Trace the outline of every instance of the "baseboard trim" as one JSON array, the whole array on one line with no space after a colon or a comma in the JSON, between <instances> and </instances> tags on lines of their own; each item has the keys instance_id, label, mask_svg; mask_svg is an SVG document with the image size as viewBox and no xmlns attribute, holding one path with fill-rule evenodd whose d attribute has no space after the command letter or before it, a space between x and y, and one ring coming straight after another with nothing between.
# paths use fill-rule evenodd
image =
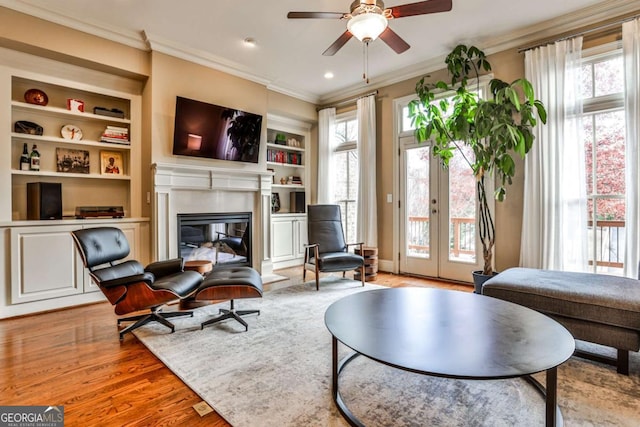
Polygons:
<instances>
[{"instance_id":1,"label":"baseboard trim","mask_svg":"<svg viewBox=\"0 0 640 427\"><path fill-rule=\"evenodd\" d=\"M378 262L378 270L384 272L395 273L394 267L395 269L394 262L391 260L385 260L379 259Z\"/></svg>"}]
</instances>

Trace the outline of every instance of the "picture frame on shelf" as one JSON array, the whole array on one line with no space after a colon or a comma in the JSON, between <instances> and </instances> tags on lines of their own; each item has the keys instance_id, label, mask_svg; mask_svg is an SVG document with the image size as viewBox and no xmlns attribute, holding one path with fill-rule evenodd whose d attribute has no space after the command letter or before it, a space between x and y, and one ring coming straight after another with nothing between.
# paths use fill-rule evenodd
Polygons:
<instances>
[{"instance_id":1,"label":"picture frame on shelf","mask_svg":"<svg viewBox=\"0 0 640 427\"><path fill-rule=\"evenodd\" d=\"M100 169L102 175L117 175L121 176L124 175L123 160L122 154L120 152L110 151L100 151Z\"/></svg>"},{"instance_id":2,"label":"picture frame on shelf","mask_svg":"<svg viewBox=\"0 0 640 427\"><path fill-rule=\"evenodd\" d=\"M271 204L271 209L273 213L280 211L281 207L281 205L279 193L275 192L276 193L272 193Z\"/></svg>"},{"instance_id":3,"label":"picture frame on shelf","mask_svg":"<svg viewBox=\"0 0 640 427\"><path fill-rule=\"evenodd\" d=\"M275 170L272 168L267 168L267 172L268 171L272 173L272 184L276 183L275 182Z\"/></svg>"},{"instance_id":4,"label":"picture frame on shelf","mask_svg":"<svg viewBox=\"0 0 640 427\"><path fill-rule=\"evenodd\" d=\"M57 147L56 150L56 170L60 173L69 173L90 174L90 152L86 150L72 149Z\"/></svg>"}]
</instances>

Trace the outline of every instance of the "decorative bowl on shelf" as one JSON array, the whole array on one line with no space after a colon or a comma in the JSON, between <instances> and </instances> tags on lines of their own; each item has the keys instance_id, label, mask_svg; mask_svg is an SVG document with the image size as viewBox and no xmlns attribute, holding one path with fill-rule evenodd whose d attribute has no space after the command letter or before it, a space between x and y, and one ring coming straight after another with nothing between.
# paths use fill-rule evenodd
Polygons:
<instances>
[{"instance_id":1,"label":"decorative bowl on shelf","mask_svg":"<svg viewBox=\"0 0 640 427\"><path fill-rule=\"evenodd\" d=\"M43 127L33 122L20 120L14 123L14 131L17 133L29 134L34 135L39 135L39 136L43 135Z\"/></svg>"},{"instance_id":2,"label":"decorative bowl on shelf","mask_svg":"<svg viewBox=\"0 0 640 427\"><path fill-rule=\"evenodd\" d=\"M27 103L44 106L48 105L48 97L45 92L39 89L32 88L26 91L24 95L24 98Z\"/></svg>"}]
</instances>

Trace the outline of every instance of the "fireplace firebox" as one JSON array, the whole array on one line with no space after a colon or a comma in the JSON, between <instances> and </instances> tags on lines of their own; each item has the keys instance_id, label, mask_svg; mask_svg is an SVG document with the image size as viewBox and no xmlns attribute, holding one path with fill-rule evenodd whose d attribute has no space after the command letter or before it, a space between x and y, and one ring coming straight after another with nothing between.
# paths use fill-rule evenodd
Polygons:
<instances>
[{"instance_id":1,"label":"fireplace firebox","mask_svg":"<svg viewBox=\"0 0 640 427\"><path fill-rule=\"evenodd\" d=\"M239 213L213 213L177 214L178 246L178 254L186 260L209 260L216 264L248 266L252 266L252 243L251 232L252 216L251 212L243 212Z\"/></svg>"}]
</instances>

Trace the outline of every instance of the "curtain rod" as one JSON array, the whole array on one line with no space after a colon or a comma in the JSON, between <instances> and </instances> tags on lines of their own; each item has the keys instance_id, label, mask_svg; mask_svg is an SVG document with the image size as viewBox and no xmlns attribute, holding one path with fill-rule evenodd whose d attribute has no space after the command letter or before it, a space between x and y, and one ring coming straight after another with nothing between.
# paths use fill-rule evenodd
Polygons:
<instances>
[{"instance_id":1,"label":"curtain rod","mask_svg":"<svg viewBox=\"0 0 640 427\"><path fill-rule=\"evenodd\" d=\"M635 14L635 15L617 20L609 23L605 24L579 32L571 33L560 38L543 42L540 42L536 44L518 48L518 54L528 50L533 49L549 44L568 39L578 36L582 36L596 32L605 30L619 26L626 22L633 20L640 17L640 14Z\"/></svg>"},{"instance_id":2,"label":"curtain rod","mask_svg":"<svg viewBox=\"0 0 640 427\"><path fill-rule=\"evenodd\" d=\"M359 99L378 94L378 90L374 90L374 91L352 98L347 99L339 102L332 105L330 105L319 107L316 108L316 112L326 108L334 108L347 104L353 103L357 101Z\"/></svg>"}]
</instances>

